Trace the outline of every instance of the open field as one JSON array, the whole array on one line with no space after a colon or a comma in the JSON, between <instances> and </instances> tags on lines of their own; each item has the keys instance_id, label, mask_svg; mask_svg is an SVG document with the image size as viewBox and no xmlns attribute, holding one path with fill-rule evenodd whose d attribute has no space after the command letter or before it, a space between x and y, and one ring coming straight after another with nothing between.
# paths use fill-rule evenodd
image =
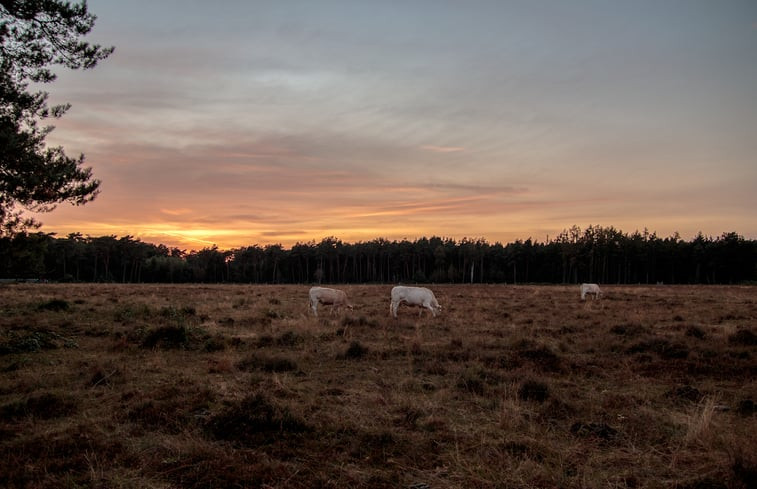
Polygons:
<instances>
[{"instance_id":1,"label":"open field","mask_svg":"<svg viewBox=\"0 0 757 489\"><path fill-rule=\"evenodd\" d=\"M577 286L431 286L444 309L437 319L403 306L398 321L389 317L389 285L344 286L356 309L332 315L321 308L319 319L307 314L307 286L14 284L0 286L0 487L230 488L234 487L437 488L622 488L663 487L696 489L757 487L757 287L721 286L607 286L603 300L580 302Z\"/></svg>"}]
</instances>

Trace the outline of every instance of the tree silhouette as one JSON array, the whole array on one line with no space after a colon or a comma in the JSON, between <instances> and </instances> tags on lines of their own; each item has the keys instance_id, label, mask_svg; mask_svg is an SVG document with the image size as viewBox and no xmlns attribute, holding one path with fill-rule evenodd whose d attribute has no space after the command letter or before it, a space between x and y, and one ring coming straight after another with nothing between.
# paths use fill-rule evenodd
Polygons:
<instances>
[{"instance_id":1,"label":"tree silhouette","mask_svg":"<svg viewBox=\"0 0 757 489\"><path fill-rule=\"evenodd\" d=\"M700 234L687 243L677 234L663 239L647 231L628 234L615 229L593 226L585 231L573 228L544 243L529 239L489 244L484 238L465 238L460 241L435 237L396 241L379 238L366 242L346 243L334 237L297 244L288 249L279 244L262 246L254 245L226 251L213 247L187 253L179 249L145 243L128 236L83 237L78 233L59 239L43 233L17 233L12 236L0 236L0 279L43 279L57 281L261 283L471 283L471 267L474 283L578 283L593 280L603 284L668 283L757 283L757 242L729 231L716 238Z\"/></svg>"},{"instance_id":2,"label":"tree silhouette","mask_svg":"<svg viewBox=\"0 0 757 489\"><path fill-rule=\"evenodd\" d=\"M74 4L58 0L0 0L0 235L8 235L25 229L38 227L39 223L23 214L24 210L39 212L50 212L62 201L80 205L91 201L97 194L100 182L92 176L91 168L83 167L84 155L74 158L66 155L62 147L47 148L44 140L54 127L39 125L45 119L62 117L70 105L47 106L47 92L29 92L29 82L50 83L57 77L51 69L51 65L62 65L70 69L91 68L112 53L113 49L90 44L81 40L93 28L96 17L88 11L86 3Z\"/></svg>"}]
</instances>

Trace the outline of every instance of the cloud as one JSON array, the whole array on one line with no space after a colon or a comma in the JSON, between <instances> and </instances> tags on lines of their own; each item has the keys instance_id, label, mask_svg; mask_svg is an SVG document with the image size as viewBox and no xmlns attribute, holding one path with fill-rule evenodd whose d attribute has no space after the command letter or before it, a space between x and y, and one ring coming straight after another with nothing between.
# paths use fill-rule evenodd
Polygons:
<instances>
[{"instance_id":1,"label":"cloud","mask_svg":"<svg viewBox=\"0 0 757 489\"><path fill-rule=\"evenodd\" d=\"M188 214L192 212L192 210L187 208L181 208L179 209L160 209L160 212L172 216L179 216Z\"/></svg>"},{"instance_id":2,"label":"cloud","mask_svg":"<svg viewBox=\"0 0 757 489\"><path fill-rule=\"evenodd\" d=\"M437 153L451 153L460 152L466 150L463 147L449 146L423 145L419 147L424 150L431 151Z\"/></svg>"},{"instance_id":3,"label":"cloud","mask_svg":"<svg viewBox=\"0 0 757 489\"><path fill-rule=\"evenodd\" d=\"M463 191L475 193L517 194L524 194L528 192L528 187L522 186L513 186L501 185L503 186L489 185L463 184L444 182L446 183L430 183L424 187L431 189L436 189L444 191L448 190L455 191Z\"/></svg>"},{"instance_id":4,"label":"cloud","mask_svg":"<svg viewBox=\"0 0 757 489\"><path fill-rule=\"evenodd\" d=\"M293 236L301 236L306 235L309 233L303 230L279 230L275 231L264 231L260 233L260 235L268 238L285 237L291 238Z\"/></svg>"}]
</instances>

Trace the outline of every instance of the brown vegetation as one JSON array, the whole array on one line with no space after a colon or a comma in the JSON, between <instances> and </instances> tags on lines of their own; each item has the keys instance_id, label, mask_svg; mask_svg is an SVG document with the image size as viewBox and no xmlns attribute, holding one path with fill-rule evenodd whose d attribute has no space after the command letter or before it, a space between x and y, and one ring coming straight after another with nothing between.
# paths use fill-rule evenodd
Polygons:
<instances>
[{"instance_id":1,"label":"brown vegetation","mask_svg":"<svg viewBox=\"0 0 757 489\"><path fill-rule=\"evenodd\" d=\"M436 319L400 307L398 321L389 317L389 286L345 286L355 311L315 318L308 313L307 286L13 284L0 287L0 486L10 488L105 487L127 488L310 487L544 488L749 488L757 485L757 349L757 288L730 286L604 286L604 299L580 302L577 286L431 286L445 311Z\"/></svg>"}]
</instances>

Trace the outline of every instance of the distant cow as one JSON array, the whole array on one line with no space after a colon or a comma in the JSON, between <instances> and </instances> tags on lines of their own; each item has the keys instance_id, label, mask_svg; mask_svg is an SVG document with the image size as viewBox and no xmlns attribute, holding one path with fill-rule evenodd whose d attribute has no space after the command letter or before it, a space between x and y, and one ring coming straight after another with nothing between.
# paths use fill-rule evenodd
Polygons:
<instances>
[{"instance_id":1,"label":"distant cow","mask_svg":"<svg viewBox=\"0 0 757 489\"><path fill-rule=\"evenodd\" d=\"M441 311L441 307L438 303L432 291L423 287L395 286L391 291L391 295L390 312L394 318L397 318L397 311L400 304L404 303L408 305L420 307L419 316L422 314L423 308L429 309L434 317Z\"/></svg>"},{"instance_id":2,"label":"distant cow","mask_svg":"<svg viewBox=\"0 0 757 489\"><path fill-rule=\"evenodd\" d=\"M586 283L580 285L581 300L585 300L587 295L592 295L594 299L598 299L602 294L601 290L597 284L590 283Z\"/></svg>"},{"instance_id":3,"label":"distant cow","mask_svg":"<svg viewBox=\"0 0 757 489\"><path fill-rule=\"evenodd\" d=\"M317 307L319 303L325 305L332 305L332 315L334 310L344 306L350 309L353 308L344 291L336 289L321 287L312 287L309 291L309 302L314 315L317 317Z\"/></svg>"}]
</instances>

